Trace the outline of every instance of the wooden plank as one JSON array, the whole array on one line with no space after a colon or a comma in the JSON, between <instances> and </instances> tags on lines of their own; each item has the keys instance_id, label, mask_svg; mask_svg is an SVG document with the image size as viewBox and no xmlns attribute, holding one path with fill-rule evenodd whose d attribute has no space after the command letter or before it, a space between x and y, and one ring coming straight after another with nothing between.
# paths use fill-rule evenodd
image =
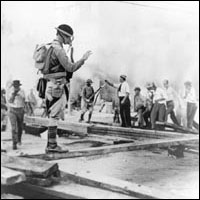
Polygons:
<instances>
[{"instance_id":1,"label":"wooden plank","mask_svg":"<svg viewBox=\"0 0 200 200\"><path fill-rule=\"evenodd\" d=\"M27 177L27 178L26 182L30 184L39 186L44 187L48 187L52 185L54 181L52 177L44 178Z\"/></svg>"},{"instance_id":2,"label":"wooden plank","mask_svg":"<svg viewBox=\"0 0 200 200\"><path fill-rule=\"evenodd\" d=\"M50 126L55 125L60 129L61 129L74 132L74 133L78 133L82 135L87 135L88 131L88 127L92 126L92 125L80 123L74 123L66 121L48 119L48 118L35 117L25 116L24 121L24 123L29 124L40 126Z\"/></svg>"},{"instance_id":3,"label":"wooden plank","mask_svg":"<svg viewBox=\"0 0 200 200\"><path fill-rule=\"evenodd\" d=\"M12 185L22 182L26 180L26 175L25 177L24 173L13 170L3 167L1 167L1 184L4 185Z\"/></svg>"},{"instance_id":4,"label":"wooden plank","mask_svg":"<svg viewBox=\"0 0 200 200\"><path fill-rule=\"evenodd\" d=\"M1 199L25 199L22 197L10 194L2 194L1 197Z\"/></svg>"},{"instance_id":5,"label":"wooden plank","mask_svg":"<svg viewBox=\"0 0 200 200\"><path fill-rule=\"evenodd\" d=\"M30 176L37 177L45 178L50 176L58 171L58 164L56 163L48 163L48 162L36 159L30 159L18 157L13 157L5 155L1 155L1 165L4 167L23 172L26 176Z\"/></svg>"},{"instance_id":6,"label":"wooden plank","mask_svg":"<svg viewBox=\"0 0 200 200\"><path fill-rule=\"evenodd\" d=\"M199 154L199 151L194 149L187 148L183 151L185 152L195 154Z\"/></svg>"},{"instance_id":7,"label":"wooden plank","mask_svg":"<svg viewBox=\"0 0 200 200\"><path fill-rule=\"evenodd\" d=\"M70 179L80 184L87 185L94 187L105 189L112 191L117 192L128 195L138 198L145 199L173 199L178 196L177 195L173 193L167 192L169 193L163 192L159 189L151 188L140 184L132 183L118 179L106 176L99 176L99 174L90 173L73 171L68 171L70 172L62 172L66 175L66 179L68 180ZM181 199L181 194L177 197Z\"/></svg>"},{"instance_id":8,"label":"wooden plank","mask_svg":"<svg viewBox=\"0 0 200 200\"><path fill-rule=\"evenodd\" d=\"M157 125L161 125L162 126L171 128L177 130L181 131L188 134L199 134L199 131L190 129L186 127L175 125L177 124L174 124L166 122L161 122L157 121L156 124Z\"/></svg>"},{"instance_id":9,"label":"wooden plank","mask_svg":"<svg viewBox=\"0 0 200 200\"><path fill-rule=\"evenodd\" d=\"M124 137L115 136L109 135L102 135L104 136L95 134L91 134L88 136L90 136L92 140L94 138L101 139L109 141L114 141L125 140L125 139ZM127 141L133 142L135 140L130 139L126 139Z\"/></svg>"},{"instance_id":10,"label":"wooden plank","mask_svg":"<svg viewBox=\"0 0 200 200\"><path fill-rule=\"evenodd\" d=\"M153 147L168 147L169 145L173 145L182 144L193 141L199 141L199 137L197 136L193 136L189 137L182 138L164 139L159 139L148 141L141 141L141 142L137 144L133 143L122 144L118 145L113 145L100 147L96 147L78 150L72 150L66 153L56 153L48 154L30 155L26 155L23 157L36 158L48 160L54 160L70 158L78 157L82 157L98 155L102 155L111 153L122 152L137 150L147 149Z\"/></svg>"},{"instance_id":11,"label":"wooden plank","mask_svg":"<svg viewBox=\"0 0 200 200\"><path fill-rule=\"evenodd\" d=\"M52 197L62 199L136 199L138 198L134 197L116 192L114 192L107 190L102 189L84 185L78 184L73 182L68 179L69 180L63 181L59 182L61 183L50 187L42 187L34 185L26 184L22 184L23 189L30 191L32 191L32 193L39 193L45 195L47 195L53 199Z\"/></svg>"},{"instance_id":12,"label":"wooden plank","mask_svg":"<svg viewBox=\"0 0 200 200\"><path fill-rule=\"evenodd\" d=\"M175 132L164 131L152 130L141 129L133 128L128 128L118 127L110 126L97 125L89 127L88 128L89 133L96 133L102 131L106 134L105 135L110 133L114 133L118 136L128 135L129 136L133 136L148 137L178 137L183 135L183 134Z\"/></svg>"}]
</instances>

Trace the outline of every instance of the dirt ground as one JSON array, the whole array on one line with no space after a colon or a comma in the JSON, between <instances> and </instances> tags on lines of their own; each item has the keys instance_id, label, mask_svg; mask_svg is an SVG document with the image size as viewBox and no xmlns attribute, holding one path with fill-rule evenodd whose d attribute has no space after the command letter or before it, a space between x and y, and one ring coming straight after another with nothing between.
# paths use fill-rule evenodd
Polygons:
<instances>
[{"instance_id":1,"label":"dirt ground","mask_svg":"<svg viewBox=\"0 0 200 200\"><path fill-rule=\"evenodd\" d=\"M75 171L92 172L96 174L110 176L116 178L159 189L163 191L176 193L178 198L179 194L187 198L198 198L199 194L199 156L193 154L185 153L185 157L181 159L176 159L167 156L167 152L163 151L159 154L152 153L151 151L146 151L140 150L130 152L116 153L104 156L96 156L92 157L71 159L61 160L58 161L60 169L64 171L70 169Z\"/></svg>"},{"instance_id":2,"label":"dirt ground","mask_svg":"<svg viewBox=\"0 0 200 200\"><path fill-rule=\"evenodd\" d=\"M158 151L161 153L154 153L149 150L138 150L129 152L117 153L101 156L84 157L71 159L58 160L59 168L63 171L73 170L74 171L93 173L100 175L98 176L104 175L139 184L158 189L167 193L169 191L176 194L175 198L179 198L179 194L185 198L195 199L199 197L199 155L189 153L185 153L185 158L177 159L167 156L167 150ZM45 139L32 136L27 134L23 136L25 145L19 146L18 154L24 149L38 153L45 153L38 151L45 148L46 143ZM7 132L2 134L4 141L0 143L8 150L10 155L15 154L11 149L11 136L9 128ZM112 115L103 115L97 114L93 119L107 122L111 122L112 118ZM69 120L77 119L77 112ZM29 144L36 147L30 150ZM39 147L37 141L41 140Z\"/></svg>"}]
</instances>

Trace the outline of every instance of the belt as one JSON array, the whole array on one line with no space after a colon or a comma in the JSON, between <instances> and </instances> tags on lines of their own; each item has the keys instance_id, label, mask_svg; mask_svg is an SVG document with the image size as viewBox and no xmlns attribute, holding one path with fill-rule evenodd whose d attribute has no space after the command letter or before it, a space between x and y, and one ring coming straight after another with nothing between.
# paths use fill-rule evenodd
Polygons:
<instances>
[{"instance_id":1,"label":"belt","mask_svg":"<svg viewBox=\"0 0 200 200\"><path fill-rule=\"evenodd\" d=\"M56 72L58 73L45 74L43 77L43 78L51 80L49 79L56 79L64 77L66 77L67 73L65 72Z\"/></svg>"}]
</instances>

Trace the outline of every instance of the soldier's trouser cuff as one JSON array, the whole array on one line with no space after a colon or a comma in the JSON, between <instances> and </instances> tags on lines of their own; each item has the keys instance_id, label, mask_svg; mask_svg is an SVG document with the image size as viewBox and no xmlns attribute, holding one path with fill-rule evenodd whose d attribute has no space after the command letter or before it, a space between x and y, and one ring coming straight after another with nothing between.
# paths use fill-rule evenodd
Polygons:
<instances>
[{"instance_id":1,"label":"soldier's trouser cuff","mask_svg":"<svg viewBox=\"0 0 200 200\"><path fill-rule=\"evenodd\" d=\"M56 138L57 134L57 126L49 126L48 129L48 140L47 147L52 148L56 148L57 146L57 142Z\"/></svg>"}]
</instances>

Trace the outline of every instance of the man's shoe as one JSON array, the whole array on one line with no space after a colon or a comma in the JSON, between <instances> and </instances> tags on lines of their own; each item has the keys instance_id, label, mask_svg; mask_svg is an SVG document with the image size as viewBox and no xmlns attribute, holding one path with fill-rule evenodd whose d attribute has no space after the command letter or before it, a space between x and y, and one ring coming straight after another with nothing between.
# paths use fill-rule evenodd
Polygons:
<instances>
[{"instance_id":1,"label":"man's shoe","mask_svg":"<svg viewBox=\"0 0 200 200\"><path fill-rule=\"evenodd\" d=\"M63 150L60 146L58 146L54 148L48 147L47 146L45 151L48 155L48 153L60 153L58 152L62 153L67 152L69 151L66 149Z\"/></svg>"},{"instance_id":2,"label":"man's shoe","mask_svg":"<svg viewBox=\"0 0 200 200\"><path fill-rule=\"evenodd\" d=\"M84 119L79 119L80 124L83 120Z\"/></svg>"},{"instance_id":3,"label":"man's shoe","mask_svg":"<svg viewBox=\"0 0 200 200\"><path fill-rule=\"evenodd\" d=\"M13 144L13 150L17 150L17 144Z\"/></svg>"}]
</instances>

